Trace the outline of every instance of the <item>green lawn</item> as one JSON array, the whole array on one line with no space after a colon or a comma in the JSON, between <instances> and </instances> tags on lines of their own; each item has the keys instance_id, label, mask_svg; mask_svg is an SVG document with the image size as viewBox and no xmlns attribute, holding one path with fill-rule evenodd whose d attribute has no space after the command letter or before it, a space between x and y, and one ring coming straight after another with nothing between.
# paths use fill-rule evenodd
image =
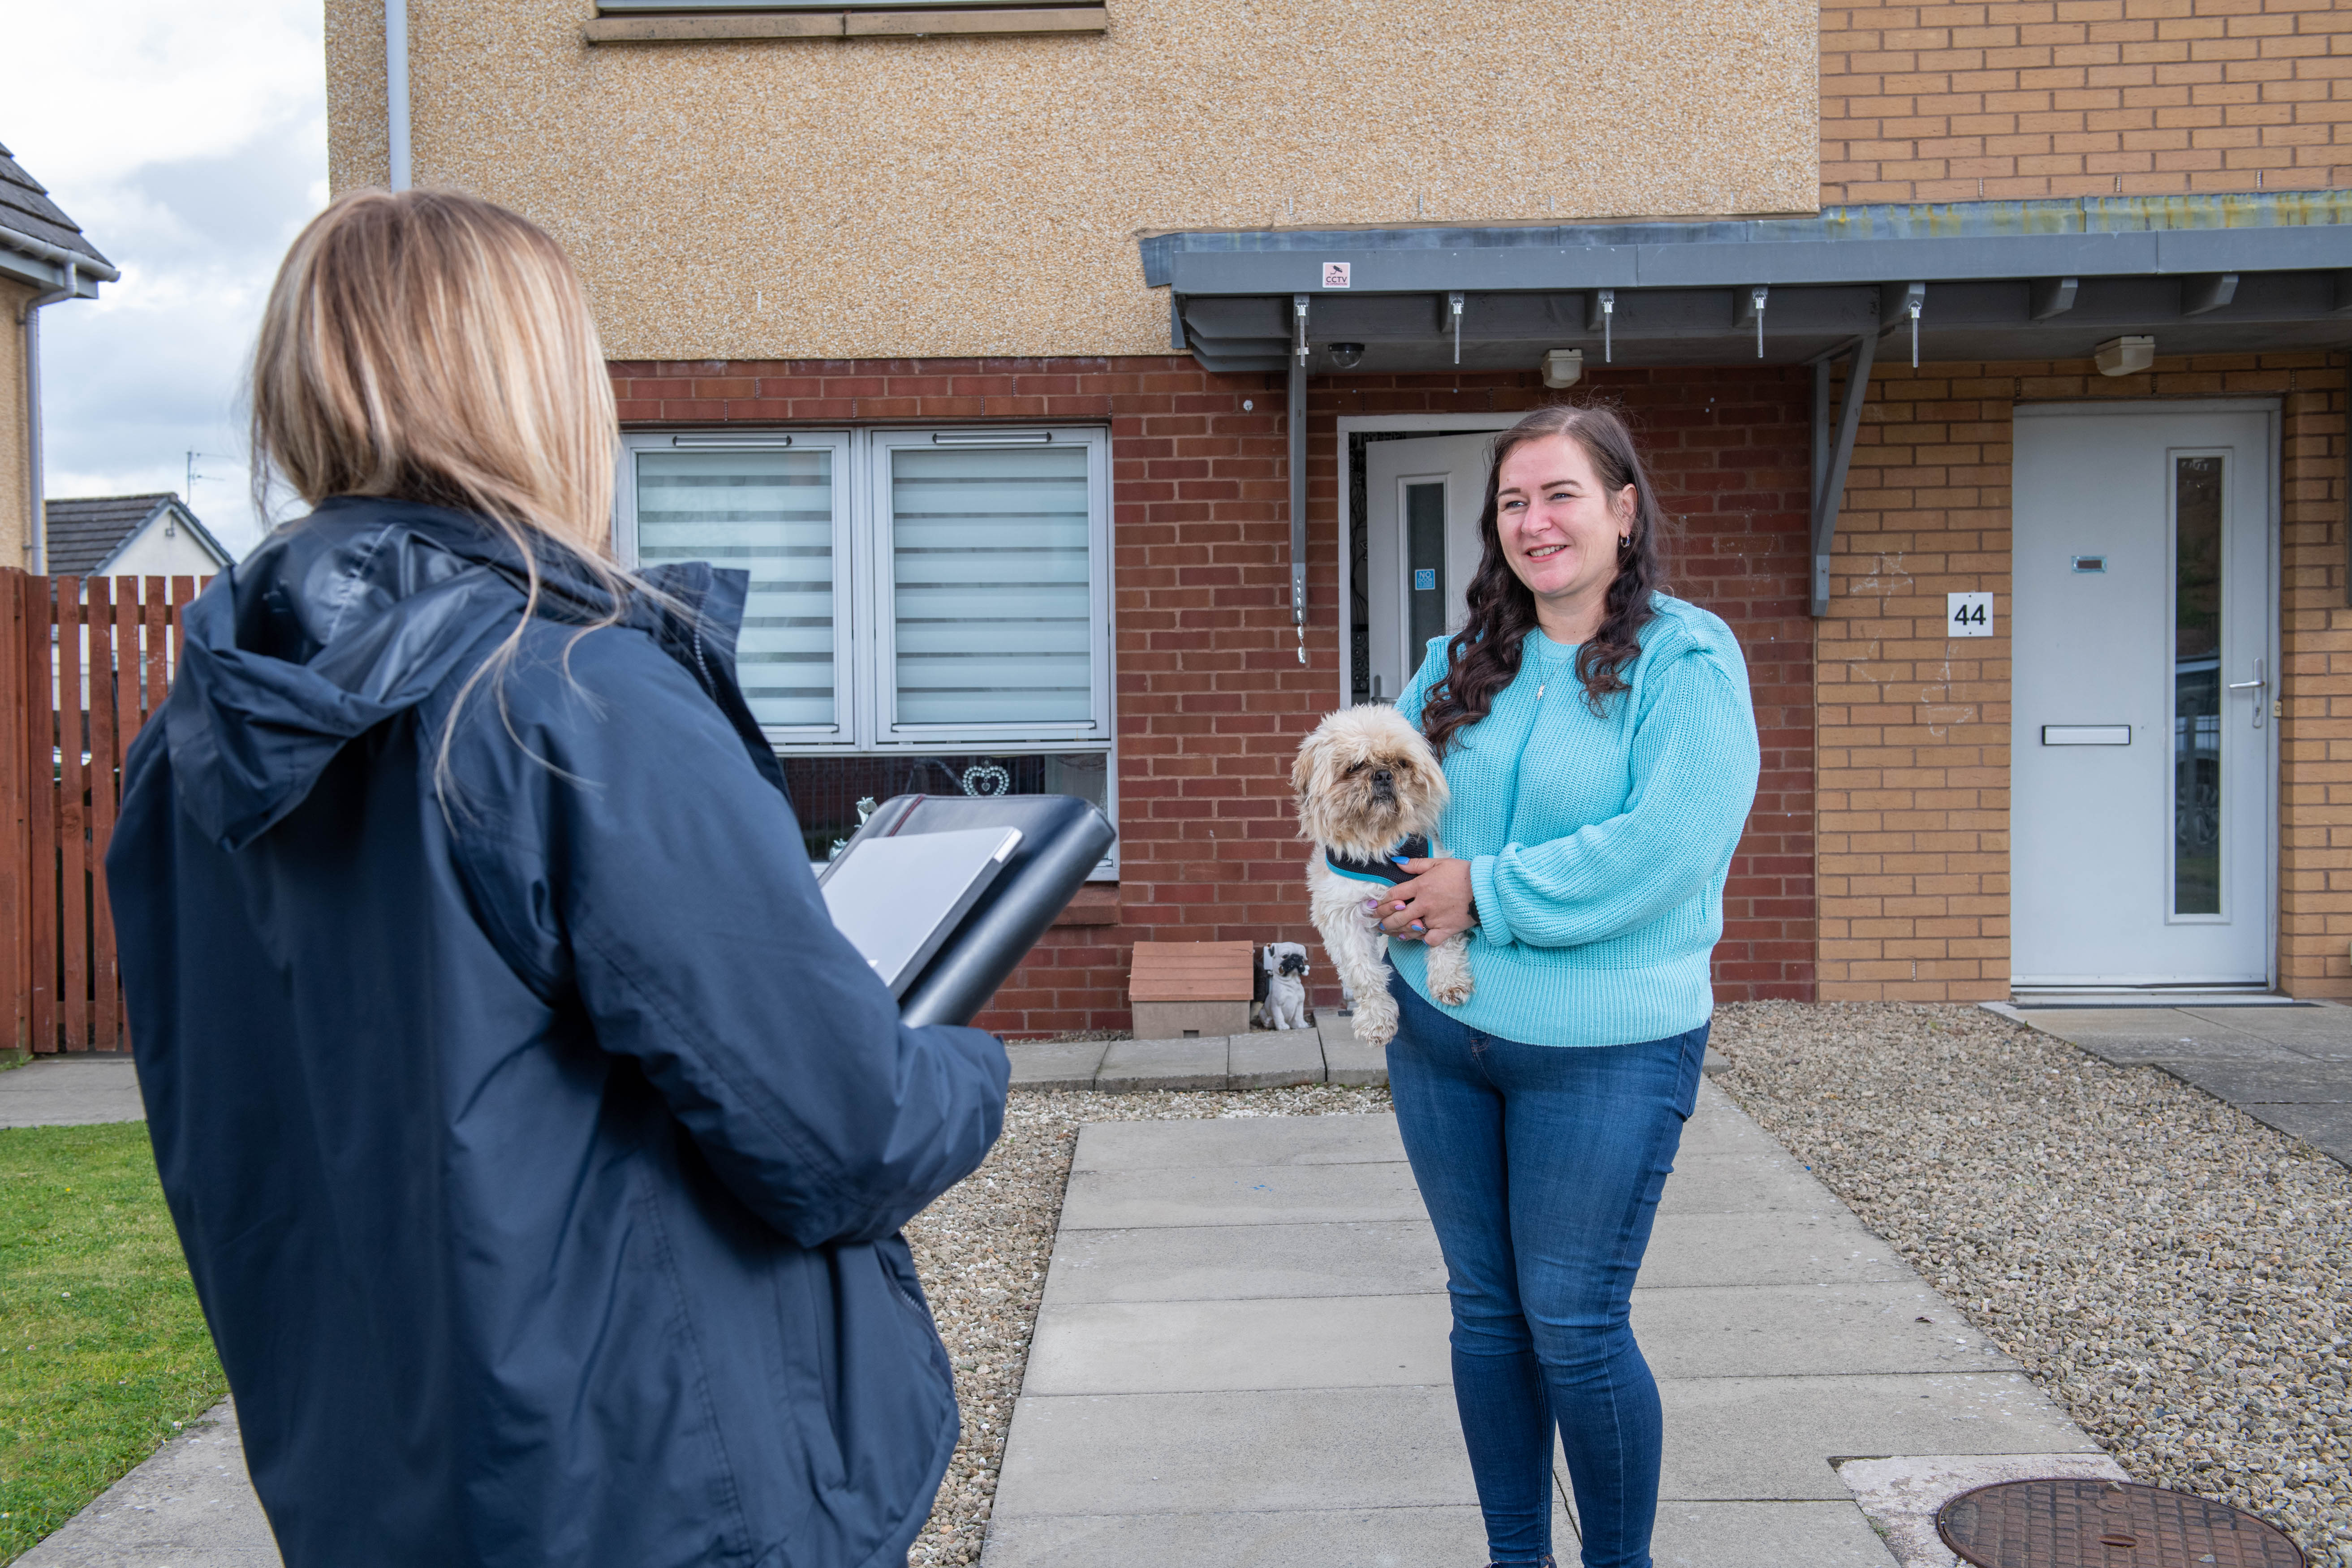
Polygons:
<instances>
[{"instance_id":1,"label":"green lawn","mask_svg":"<svg viewBox=\"0 0 2352 1568\"><path fill-rule=\"evenodd\" d=\"M161 1192L143 1122L87 1127L0 1129L0 1564L12 1561L69 1518L226 1390Z\"/></svg>"}]
</instances>

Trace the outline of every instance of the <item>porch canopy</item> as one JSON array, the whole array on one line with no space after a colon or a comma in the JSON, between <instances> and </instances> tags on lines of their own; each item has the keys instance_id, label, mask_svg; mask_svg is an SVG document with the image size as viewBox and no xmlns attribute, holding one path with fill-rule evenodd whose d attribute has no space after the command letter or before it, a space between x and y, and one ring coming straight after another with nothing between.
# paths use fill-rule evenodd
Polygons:
<instances>
[{"instance_id":1,"label":"porch canopy","mask_svg":"<svg viewBox=\"0 0 2352 1568\"><path fill-rule=\"evenodd\" d=\"M1171 343L1213 372L1287 372L1291 381L1293 613L1304 621L1304 387L1309 374L1537 368L1551 350L1580 350L1584 367L1807 363L1814 368L1812 606L1824 613L1836 508L1873 358L1892 353L1924 362L2083 359L2117 337L2152 337L2161 355L2320 350L2352 344L2352 191L2205 196L2128 197L1840 208L1814 216L1733 221L1398 229L1190 231L1147 237L1139 243L1147 284L1171 289ZM1832 414L1831 364L1843 357L1852 365L1843 406Z\"/></svg>"}]
</instances>

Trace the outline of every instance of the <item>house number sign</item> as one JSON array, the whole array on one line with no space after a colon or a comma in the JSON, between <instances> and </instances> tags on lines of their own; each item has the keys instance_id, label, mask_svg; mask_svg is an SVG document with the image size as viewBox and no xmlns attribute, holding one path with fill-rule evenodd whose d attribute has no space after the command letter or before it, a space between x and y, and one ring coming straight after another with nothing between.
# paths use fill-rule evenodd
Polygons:
<instances>
[{"instance_id":1,"label":"house number sign","mask_svg":"<svg viewBox=\"0 0 2352 1568\"><path fill-rule=\"evenodd\" d=\"M1948 593L1947 626L1948 637L1990 637L1993 635L1993 594L1987 592Z\"/></svg>"}]
</instances>

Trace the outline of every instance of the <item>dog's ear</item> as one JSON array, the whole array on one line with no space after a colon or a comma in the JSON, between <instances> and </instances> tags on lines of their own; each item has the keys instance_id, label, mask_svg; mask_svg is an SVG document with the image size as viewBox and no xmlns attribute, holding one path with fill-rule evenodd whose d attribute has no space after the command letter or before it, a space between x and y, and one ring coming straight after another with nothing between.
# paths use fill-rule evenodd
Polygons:
<instances>
[{"instance_id":1,"label":"dog's ear","mask_svg":"<svg viewBox=\"0 0 2352 1568\"><path fill-rule=\"evenodd\" d=\"M1317 729L1303 739L1298 749L1291 773L1291 780L1294 795L1303 800L1315 787L1317 775L1321 764L1321 753L1326 739L1326 730L1319 724Z\"/></svg>"}]
</instances>

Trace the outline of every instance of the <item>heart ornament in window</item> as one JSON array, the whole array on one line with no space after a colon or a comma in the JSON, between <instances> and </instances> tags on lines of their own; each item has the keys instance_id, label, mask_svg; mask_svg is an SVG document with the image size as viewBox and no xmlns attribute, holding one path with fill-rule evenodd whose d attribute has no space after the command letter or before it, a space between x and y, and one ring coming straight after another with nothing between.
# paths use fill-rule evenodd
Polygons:
<instances>
[{"instance_id":1,"label":"heart ornament in window","mask_svg":"<svg viewBox=\"0 0 2352 1568\"><path fill-rule=\"evenodd\" d=\"M968 796L989 797L1003 796L1010 791L1010 773L1003 766L992 764L973 764L961 774L961 785Z\"/></svg>"}]
</instances>

